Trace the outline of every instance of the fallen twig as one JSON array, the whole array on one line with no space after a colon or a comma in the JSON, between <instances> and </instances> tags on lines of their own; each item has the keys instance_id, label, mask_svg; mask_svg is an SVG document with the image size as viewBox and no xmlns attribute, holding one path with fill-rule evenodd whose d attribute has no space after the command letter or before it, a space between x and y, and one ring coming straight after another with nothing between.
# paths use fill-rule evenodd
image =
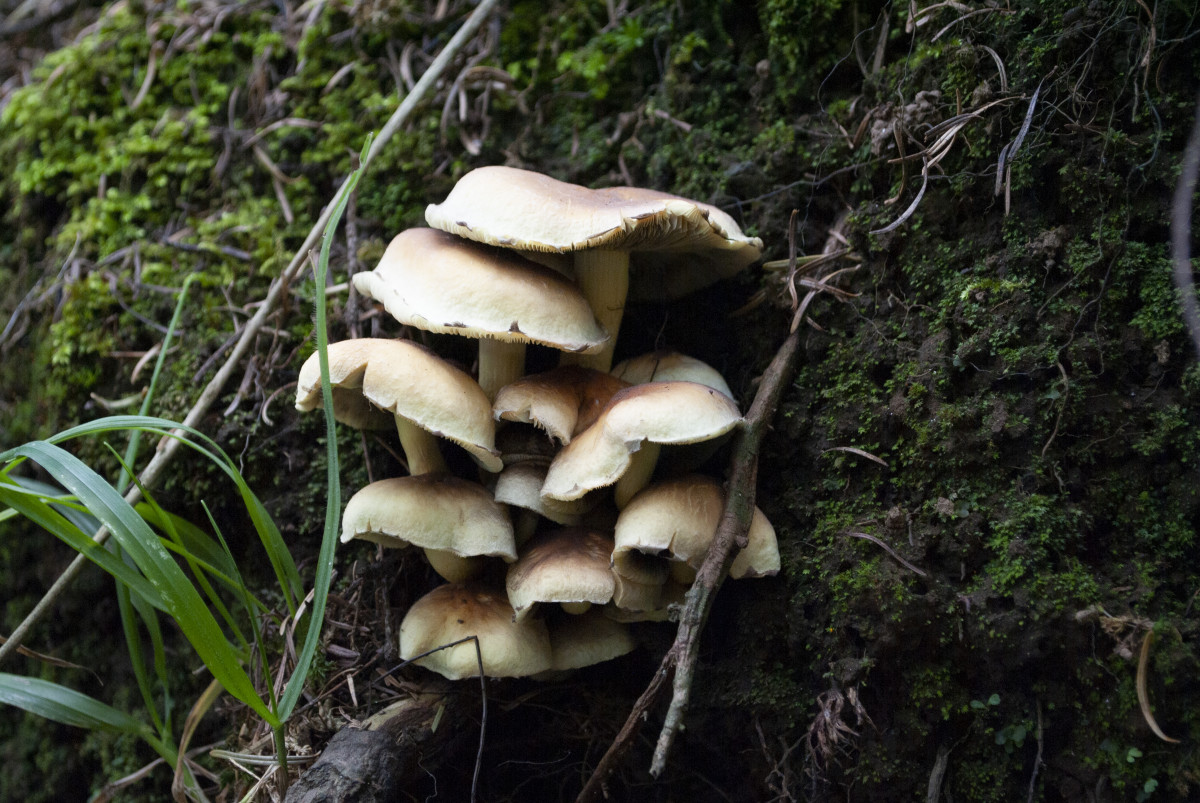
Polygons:
<instances>
[{"instance_id":1,"label":"fallen twig","mask_svg":"<svg viewBox=\"0 0 1200 803\"><path fill-rule=\"evenodd\" d=\"M661 774L675 736L681 726L688 704L692 679L695 669L697 645L716 593L734 557L733 544L744 546L755 503L755 486L759 448L793 370L800 347L800 333L793 328L764 373L761 383L734 446L726 504L716 534L686 598L675 640L646 689L636 702L625 724L596 767L577 799L578 803L598 800L604 793L604 783L616 764L628 749L639 727L660 697L668 679L673 678L673 695L655 751L650 773L656 777ZM818 292L812 289L800 307Z\"/></svg>"}]
</instances>

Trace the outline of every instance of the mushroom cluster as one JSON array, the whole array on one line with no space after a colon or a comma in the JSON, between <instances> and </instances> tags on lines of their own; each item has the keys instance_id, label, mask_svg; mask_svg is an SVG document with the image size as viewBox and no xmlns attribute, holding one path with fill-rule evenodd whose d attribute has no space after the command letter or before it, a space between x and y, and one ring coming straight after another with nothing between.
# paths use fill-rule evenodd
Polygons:
<instances>
[{"instance_id":1,"label":"mushroom cluster","mask_svg":"<svg viewBox=\"0 0 1200 803\"><path fill-rule=\"evenodd\" d=\"M445 582L412 604L400 628L400 656L454 680L483 673L495 677L546 675L608 660L633 650L630 621L668 618L669 605L681 598L715 531L724 500L719 481L692 473L743 420L727 384L715 370L695 358L660 351L610 367L626 299L663 299L678 296L742 269L757 259L762 247L715 207L655 191L626 188L589 189L511 167L484 167L463 176L443 203L427 208L428 227L397 234L374 270L353 276L353 286L404 325L478 339L477 379L411 341L367 338L332 343L328 350L336 420L358 429L397 429L409 475L376 481L352 495L343 514L342 542L360 538L387 547L419 547ZM748 545L734 563L733 577L773 575L779 567L775 533L758 511ZM300 371L296 407L307 412L321 403L316 353ZM528 344L560 350L559 367L525 376L525 351ZM478 465L478 477L453 476L443 455L443 440L463 450ZM663 449L675 451L671 460L658 460Z\"/></svg>"}]
</instances>

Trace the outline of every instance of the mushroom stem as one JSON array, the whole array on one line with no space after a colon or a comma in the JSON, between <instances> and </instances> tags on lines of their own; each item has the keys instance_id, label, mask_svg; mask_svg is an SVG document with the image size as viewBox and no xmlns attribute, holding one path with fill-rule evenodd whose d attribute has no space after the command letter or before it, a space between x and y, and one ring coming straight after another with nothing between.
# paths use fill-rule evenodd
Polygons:
<instances>
[{"instance_id":1,"label":"mushroom stem","mask_svg":"<svg viewBox=\"0 0 1200 803\"><path fill-rule=\"evenodd\" d=\"M561 602L560 606L564 612L573 615L581 615L591 608L592 603L587 601L578 601L576 602Z\"/></svg>"},{"instance_id":2,"label":"mushroom stem","mask_svg":"<svg viewBox=\"0 0 1200 803\"><path fill-rule=\"evenodd\" d=\"M439 449L436 437L402 416L396 414L395 418L398 434L407 460L410 474L414 476L448 470Z\"/></svg>"},{"instance_id":3,"label":"mushroom stem","mask_svg":"<svg viewBox=\"0 0 1200 803\"><path fill-rule=\"evenodd\" d=\"M583 250L575 253L574 262L577 283L588 302L596 318L608 332L609 338L598 352L591 354L578 354L566 355L563 362L569 364L576 364L606 372L611 369L613 354L623 315L629 283L629 253L623 251Z\"/></svg>"},{"instance_id":4,"label":"mushroom stem","mask_svg":"<svg viewBox=\"0 0 1200 803\"><path fill-rule=\"evenodd\" d=\"M647 486L655 470L661 450L660 444L646 440L636 452L632 453L629 465L616 484L614 495L617 508L622 511L634 495Z\"/></svg>"},{"instance_id":5,"label":"mushroom stem","mask_svg":"<svg viewBox=\"0 0 1200 803\"><path fill-rule=\"evenodd\" d=\"M479 361L478 380L489 400L494 400L499 390L520 378L524 372L526 344L517 342L506 342L491 338L480 338L478 357Z\"/></svg>"},{"instance_id":6,"label":"mushroom stem","mask_svg":"<svg viewBox=\"0 0 1200 803\"><path fill-rule=\"evenodd\" d=\"M435 572L450 583L460 583L473 578L480 573L484 562L482 557L464 557L450 551L424 548L425 554Z\"/></svg>"}]
</instances>

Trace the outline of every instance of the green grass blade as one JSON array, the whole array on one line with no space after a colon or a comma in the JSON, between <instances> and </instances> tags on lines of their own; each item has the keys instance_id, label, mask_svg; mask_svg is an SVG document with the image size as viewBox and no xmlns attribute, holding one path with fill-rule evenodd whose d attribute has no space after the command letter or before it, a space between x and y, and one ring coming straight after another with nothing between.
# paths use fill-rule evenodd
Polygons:
<instances>
[{"instance_id":1,"label":"green grass blade","mask_svg":"<svg viewBox=\"0 0 1200 803\"><path fill-rule=\"evenodd\" d=\"M160 595L166 610L178 624L208 669L230 694L250 706L273 727L278 727L278 720L262 701L240 662L239 657L193 586L148 525L111 485L71 454L52 443L34 441L10 450L4 454L34 460L75 496L103 523Z\"/></svg>"},{"instance_id":2,"label":"green grass blade","mask_svg":"<svg viewBox=\"0 0 1200 803\"><path fill-rule=\"evenodd\" d=\"M210 438L197 430L166 419L150 416L110 416L69 428L46 440L50 443L56 444L78 437L122 430L139 430L179 438L185 445L203 455L221 469L235 484L276 575L290 612L294 614L303 593L303 585L293 559L280 533L262 503L249 487L230 457ZM0 463L9 458L6 453L0 455Z\"/></svg>"},{"instance_id":3,"label":"green grass blade","mask_svg":"<svg viewBox=\"0 0 1200 803\"><path fill-rule=\"evenodd\" d=\"M83 555L154 606L165 611L165 605L153 585L142 575L122 562L119 558L98 544L56 509L60 505L54 505L38 497L16 489L8 478L0 477L0 503L15 510L27 519L66 543L79 553Z\"/></svg>"},{"instance_id":4,"label":"green grass blade","mask_svg":"<svg viewBox=\"0 0 1200 803\"><path fill-rule=\"evenodd\" d=\"M156 657L161 652L162 640L155 610L144 602L135 609L134 596L127 587L117 582L116 591L119 613L127 649L137 686L142 697L144 707L150 715L155 729L160 733L166 732L166 723L170 706L164 706L165 716L160 716L154 696L151 678L147 671L138 624L140 617L150 635ZM167 678L161 677L165 690Z\"/></svg>"},{"instance_id":5,"label":"green grass blade","mask_svg":"<svg viewBox=\"0 0 1200 803\"><path fill-rule=\"evenodd\" d=\"M164 336L145 396L139 409L139 414L144 416L148 413L155 395L157 383L181 315L188 290L198 274L194 273L187 276L182 284L174 311ZM131 468L135 463L139 449L141 432L135 429L131 434L125 453L123 462L125 469L118 480L117 487L118 492L123 493L135 475Z\"/></svg>"},{"instance_id":6,"label":"green grass blade","mask_svg":"<svg viewBox=\"0 0 1200 803\"><path fill-rule=\"evenodd\" d=\"M74 502L73 498L68 500L61 488L30 478L16 476L11 479L18 486L48 499L56 497L62 497L63 504L52 504L53 509L59 512L81 530L86 533L94 533L100 526L99 522L85 510L79 508Z\"/></svg>"},{"instance_id":7,"label":"green grass blade","mask_svg":"<svg viewBox=\"0 0 1200 803\"><path fill-rule=\"evenodd\" d=\"M327 458L327 507L325 525L315 573L312 611L307 634L297 659L296 667L286 686L277 710L281 719L286 721L299 699L320 637L338 536L341 511L340 490L340 470L337 446L337 437L329 375L325 280L333 236L362 172L361 168L353 172L334 202L334 207L323 236L322 245L316 268L315 296L316 330L326 428ZM372 140L368 137L360 157L360 164L364 159Z\"/></svg>"},{"instance_id":8,"label":"green grass blade","mask_svg":"<svg viewBox=\"0 0 1200 803\"><path fill-rule=\"evenodd\" d=\"M57 722L77 727L144 735L150 733L149 726L125 713L89 696L52 682L0 672L0 702L4 703Z\"/></svg>"}]
</instances>

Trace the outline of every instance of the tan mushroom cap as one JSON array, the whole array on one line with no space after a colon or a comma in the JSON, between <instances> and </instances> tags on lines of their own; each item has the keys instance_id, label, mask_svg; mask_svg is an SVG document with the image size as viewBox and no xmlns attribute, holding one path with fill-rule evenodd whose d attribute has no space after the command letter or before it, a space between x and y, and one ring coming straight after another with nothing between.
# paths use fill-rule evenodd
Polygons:
<instances>
[{"instance_id":1,"label":"tan mushroom cap","mask_svg":"<svg viewBox=\"0 0 1200 803\"><path fill-rule=\"evenodd\" d=\"M512 526L506 511L485 488L477 484L443 474L425 474L417 476L384 479L369 484L351 497L343 514L341 540L362 539L390 547L408 545L449 552L462 557L484 556L499 557L510 563L517 559Z\"/></svg>"},{"instance_id":2,"label":"tan mushroom cap","mask_svg":"<svg viewBox=\"0 0 1200 803\"><path fill-rule=\"evenodd\" d=\"M708 205L653 190L614 188L594 190L515 168L496 166L476 169L460 179L443 204L428 206L425 217L431 226L477 241L532 252L572 252L575 277L595 315L612 337L599 352L571 361L608 371L630 286L631 252L685 253L688 263L713 262L718 266L718 276L704 279L700 286L718 278L721 272L734 273L756 260L761 252L761 240L746 237L729 216Z\"/></svg>"},{"instance_id":3,"label":"tan mushroom cap","mask_svg":"<svg viewBox=\"0 0 1200 803\"><path fill-rule=\"evenodd\" d=\"M382 303L389 314L402 323L433 332L522 343L534 343L572 352L595 352L608 338L577 287L558 273L527 260L512 251L484 246L435 229L417 228L403 231L391 241L376 269L355 274L353 284L359 292Z\"/></svg>"},{"instance_id":4,"label":"tan mushroom cap","mask_svg":"<svg viewBox=\"0 0 1200 803\"><path fill-rule=\"evenodd\" d=\"M502 464L494 445L495 431L490 402L475 380L428 350L409 341L368 338L362 338L330 344L328 351L331 385L346 391L358 390L373 405L425 431L457 443L488 471L499 471ZM296 408L308 412L321 404L318 355L314 352L304 364L299 375Z\"/></svg>"},{"instance_id":5,"label":"tan mushroom cap","mask_svg":"<svg viewBox=\"0 0 1200 803\"><path fill-rule=\"evenodd\" d=\"M552 654L547 631L543 622L535 617L515 622L513 610L503 592L477 585L453 583L437 587L414 603L401 622L399 639L401 657L406 660L434 648L472 636L477 636L485 675L489 677L524 677L547 671L552 666ZM435 652L415 663L452 680L479 676L476 648L472 640Z\"/></svg>"},{"instance_id":6,"label":"tan mushroom cap","mask_svg":"<svg viewBox=\"0 0 1200 803\"><path fill-rule=\"evenodd\" d=\"M506 579L508 597L518 619L526 617L535 603L561 603L571 612L581 612L571 606L577 604L583 609L592 604L605 604L613 597L614 579L610 566L613 544L611 537L598 531L579 528L564 528L536 535L522 547L520 559L509 567Z\"/></svg>"},{"instance_id":7,"label":"tan mushroom cap","mask_svg":"<svg viewBox=\"0 0 1200 803\"><path fill-rule=\"evenodd\" d=\"M595 190L564 182L535 172L502 166L479 167L461 178L443 203L427 207L426 220L431 226L480 242L529 251L572 252L586 249L697 252L708 250L720 253L724 261L738 271L757 259L763 247L759 239L746 237L730 216L713 206L652 190L618 187Z\"/></svg>"},{"instance_id":8,"label":"tan mushroom cap","mask_svg":"<svg viewBox=\"0 0 1200 803\"><path fill-rule=\"evenodd\" d=\"M634 385L652 382L673 381L690 381L710 386L733 399L734 395L724 378L717 370L699 359L671 350L659 350L625 360L613 367L610 373L615 377Z\"/></svg>"},{"instance_id":9,"label":"tan mushroom cap","mask_svg":"<svg viewBox=\"0 0 1200 803\"><path fill-rule=\"evenodd\" d=\"M630 652L636 647L636 643L626 626L604 614L602 608L593 608L581 615L559 617L550 622L548 626L552 652L552 669L560 671L571 670L593 665L617 658Z\"/></svg>"},{"instance_id":10,"label":"tan mushroom cap","mask_svg":"<svg viewBox=\"0 0 1200 803\"><path fill-rule=\"evenodd\" d=\"M497 502L531 511L562 526L573 526L578 524L583 515L587 513L594 501L585 497L578 500L562 501L541 497L541 490L547 470L547 464L527 461L507 465L497 477L494 495Z\"/></svg>"},{"instance_id":11,"label":"tan mushroom cap","mask_svg":"<svg viewBox=\"0 0 1200 803\"><path fill-rule=\"evenodd\" d=\"M617 482L630 466L634 454L643 448L643 442L655 444L687 444L717 437L731 430L743 421L735 403L726 395L706 386L691 382L671 381L632 386L616 393L591 427L573 439L551 463L542 492L544 496L566 500L578 498L590 490Z\"/></svg>"},{"instance_id":12,"label":"tan mushroom cap","mask_svg":"<svg viewBox=\"0 0 1200 803\"><path fill-rule=\"evenodd\" d=\"M543 429L562 444L569 443L574 435L590 426L613 395L631 383L597 370L578 366L561 366L548 371L523 377L501 389L493 402L493 412L497 419L533 424Z\"/></svg>"},{"instance_id":13,"label":"tan mushroom cap","mask_svg":"<svg viewBox=\"0 0 1200 803\"><path fill-rule=\"evenodd\" d=\"M713 478L692 475L649 486L633 497L618 518L614 536L614 564L620 565L632 551L683 561L693 569L699 568L717 529L725 503L725 494L720 484ZM763 513L756 507L753 514L746 548L737 553L728 575L735 579L773 575L780 570L780 558L775 531Z\"/></svg>"}]
</instances>

